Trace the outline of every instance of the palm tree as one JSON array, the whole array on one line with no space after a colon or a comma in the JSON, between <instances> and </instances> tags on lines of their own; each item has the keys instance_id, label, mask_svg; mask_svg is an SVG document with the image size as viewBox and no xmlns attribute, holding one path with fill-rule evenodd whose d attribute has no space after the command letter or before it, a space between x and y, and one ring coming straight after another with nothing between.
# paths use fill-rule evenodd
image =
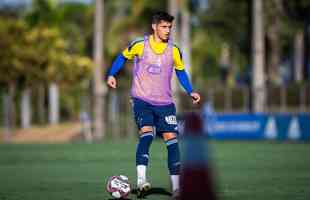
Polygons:
<instances>
[{"instance_id":1,"label":"palm tree","mask_svg":"<svg viewBox=\"0 0 310 200\"><path fill-rule=\"evenodd\" d=\"M95 65L94 76L94 85L93 89L94 97L94 104L93 108L94 116L94 136L96 140L102 139L104 135L105 127L104 112L105 98L107 91L106 85L103 85L102 79L103 71L102 73L103 59L103 32L104 34L103 25L103 20L104 0L96 0L95 3L96 11L95 9L94 43L94 61Z\"/></svg>"},{"instance_id":2,"label":"palm tree","mask_svg":"<svg viewBox=\"0 0 310 200\"><path fill-rule=\"evenodd\" d=\"M264 37L263 14L263 0L253 0L253 33L252 40L253 72L252 89L254 97L253 100L254 112L263 112L265 108L266 100L265 81L264 64L265 66L264 59L265 54Z\"/></svg>"},{"instance_id":3,"label":"palm tree","mask_svg":"<svg viewBox=\"0 0 310 200\"><path fill-rule=\"evenodd\" d=\"M280 84L281 80L280 79L280 73L279 69L281 53L280 32L281 19L283 10L281 0L272 0L270 1L266 1L265 7L264 7L267 14L268 22L266 33L267 39L270 49L270 57L268 60L267 66L268 76L268 81L269 81L274 84Z\"/></svg>"},{"instance_id":4,"label":"palm tree","mask_svg":"<svg viewBox=\"0 0 310 200\"><path fill-rule=\"evenodd\" d=\"M298 82L302 81L306 76L310 77L310 71L308 71L309 62L310 36L309 32L310 28L310 2L307 0L301 0L295 1L283 0L283 6L292 23L293 24L297 24L297 29L295 37L295 59L294 63L295 73L295 80ZM304 74L304 76L301 75Z\"/></svg>"}]
</instances>

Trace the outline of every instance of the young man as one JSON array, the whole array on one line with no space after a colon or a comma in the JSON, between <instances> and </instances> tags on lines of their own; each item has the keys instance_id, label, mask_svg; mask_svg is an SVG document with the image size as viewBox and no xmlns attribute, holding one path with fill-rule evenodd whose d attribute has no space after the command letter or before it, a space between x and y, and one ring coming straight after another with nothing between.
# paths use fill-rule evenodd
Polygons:
<instances>
[{"instance_id":1,"label":"young man","mask_svg":"<svg viewBox=\"0 0 310 200\"><path fill-rule=\"evenodd\" d=\"M193 100L194 105L200 102L200 95L193 90L184 67L180 50L172 42L170 36L173 21L174 17L165 12L157 12L152 17L152 34L143 38L133 41L116 59L113 63L107 79L107 84L112 88L116 88L117 82L115 76L119 70L123 67L127 59L131 60L134 59L133 78L131 91L131 95L133 102L133 109L136 123L139 129L139 133L140 137L136 152L137 186L140 192L148 190L151 186L146 177L146 173L149 157L149 148L155 135L153 127L156 127L156 132L162 136L167 146L168 154L168 166L171 179L173 193L174 197L178 196L179 185L180 159L177 135L178 131L177 129L176 112L172 97L171 82L173 71L175 71L179 81L183 87Z\"/></svg>"}]
</instances>

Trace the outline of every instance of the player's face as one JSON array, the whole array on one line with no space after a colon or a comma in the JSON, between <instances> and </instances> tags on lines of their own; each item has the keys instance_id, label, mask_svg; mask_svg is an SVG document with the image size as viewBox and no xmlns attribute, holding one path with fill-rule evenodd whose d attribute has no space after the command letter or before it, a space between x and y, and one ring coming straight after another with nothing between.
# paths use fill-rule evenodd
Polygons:
<instances>
[{"instance_id":1,"label":"player's face","mask_svg":"<svg viewBox=\"0 0 310 200\"><path fill-rule=\"evenodd\" d=\"M165 21L161 21L160 23L156 24L152 24L152 26L155 36L162 41L166 42L167 41L168 41L170 34L171 33L172 23Z\"/></svg>"}]
</instances>

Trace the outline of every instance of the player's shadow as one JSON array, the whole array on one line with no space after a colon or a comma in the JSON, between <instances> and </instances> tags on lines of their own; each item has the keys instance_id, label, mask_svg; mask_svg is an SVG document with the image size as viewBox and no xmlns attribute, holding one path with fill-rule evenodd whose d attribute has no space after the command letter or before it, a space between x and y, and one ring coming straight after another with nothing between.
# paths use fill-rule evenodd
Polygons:
<instances>
[{"instance_id":1,"label":"player's shadow","mask_svg":"<svg viewBox=\"0 0 310 200\"><path fill-rule=\"evenodd\" d=\"M138 189L134 189L130 192L133 194L137 195L137 198L142 199L147 198L147 196L152 195L159 195L170 196L172 195L170 191L169 193L166 189L157 187L158 188L154 187L149 190L145 192L144 192L141 194L138 193Z\"/></svg>"},{"instance_id":2,"label":"player's shadow","mask_svg":"<svg viewBox=\"0 0 310 200\"><path fill-rule=\"evenodd\" d=\"M109 199L107 200L131 200L133 199L125 198L111 198Z\"/></svg>"}]
</instances>

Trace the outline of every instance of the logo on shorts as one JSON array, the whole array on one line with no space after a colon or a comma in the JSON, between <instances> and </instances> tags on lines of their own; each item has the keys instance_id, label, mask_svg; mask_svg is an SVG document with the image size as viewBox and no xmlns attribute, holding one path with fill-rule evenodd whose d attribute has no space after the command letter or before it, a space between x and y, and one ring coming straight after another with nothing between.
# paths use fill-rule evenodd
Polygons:
<instances>
[{"instance_id":1,"label":"logo on shorts","mask_svg":"<svg viewBox=\"0 0 310 200\"><path fill-rule=\"evenodd\" d=\"M152 74L160 74L161 73L161 69L159 65L150 64L147 69L148 72Z\"/></svg>"},{"instance_id":2,"label":"logo on shorts","mask_svg":"<svg viewBox=\"0 0 310 200\"><path fill-rule=\"evenodd\" d=\"M174 115L169 115L171 116L166 116L165 119L166 122L171 125L177 125L177 123L176 116Z\"/></svg>"}]
</instances>

